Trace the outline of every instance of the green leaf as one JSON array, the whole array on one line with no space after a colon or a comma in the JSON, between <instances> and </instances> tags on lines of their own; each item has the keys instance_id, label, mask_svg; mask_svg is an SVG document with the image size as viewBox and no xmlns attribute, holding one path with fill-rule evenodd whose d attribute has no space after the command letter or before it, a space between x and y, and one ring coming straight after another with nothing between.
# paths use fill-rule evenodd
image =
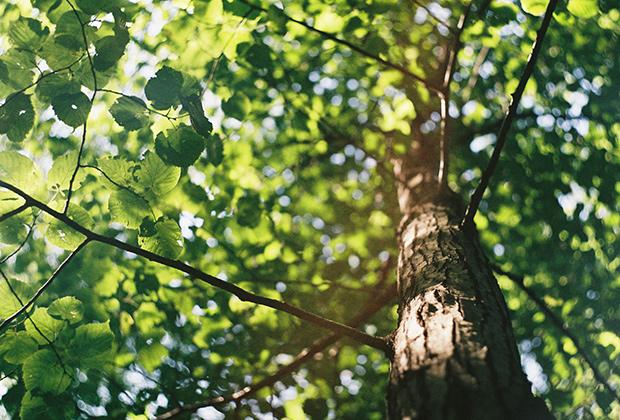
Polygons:
<instances>
[{"instance_id":1,"label":"green leaf","mask_svg":"<svg viewBox=\"0 0 620 420\"><path fill-rule=\"evenodd\" d=\"M55 192L67 191L69 188L71 179L73 175L74 171L77 166L78 155L78 151L72 151L55 159L51 169L47 177L47 185L49 190ZM85 174L84 171L78 171L73 184L73 189L74 191L78 189L85 178Z\"/></svg>"},{"instance_id":2,"label":"green leaf","mask_svg":"<svg viewBox=\"0 0 620 420\"><path fill-rule=\"evenodd\" d=\"M580 18L590 18L595 16L599 14L598 0L569 0L567 8L569 12L576 16Z\"/></svg>"},{"instance_id":3,"label":"green leaf","mask_svg":"<svg viewBox=\"0 0 620 420\"><path fill-rule=\"evenodd\" d=\"M24 394L24 395L21 401L20 412L20 418L25 420L28 419L36 419L47 418L49 415L49 408L45 400L40 396L34 395L29 391Z\"/></svg>"},{"instance_id":4,"label":"green leaf","mask_svg":"<svg viewBox=\"0 0 620 420\"><path fill-rule=\"evenodd\" d=\"M162 196L171 191L178 183L180 176L180 168L167 165L155 154L151 152L147 152L145 159L139 162L135 174L139 184L144 191L151 192L156 196Z\"/></svg>"},{"instance_id":5,"label":"green leaf","mask_svg":"<svg viewBox=\"0 0 620 420\"><path fill-rule=\"evenodd\" d=\"M109 322L103 323L92 323L79 326L76 330L70 346L70 352L73 358L78 360L80 368L84 369L93 368L102 368L104 363L111 360L113 353L113 347L114 335L110 329Z\"/></svg>"},{"instance_id":6,"label":"green leaf","mask_svg":"<svg viewBox=\"0 0 620 420\"><path fill-rule=\"evenodd\" d=\"M521 0L521 4L524 11L530 14L537 16L543 15L547 7L548 1L546 0Z\"/></svg>"},{"instance_id":7,"label":"green leaf","mask_svg":"<svg viewBox=\"0 0 620 420\"><path fill-rule=\"evenodd\" d=\"M44 191L44 185L40 169L27 157L15 151L0 152L0 179L8 183L13 185L29 194L42 199L47 195ZM15 206L16 208L24 201L20 199ZM14 194L10 193L12 197L18 197Z\"/></svg>"},{"instance_id":8,"label":"green leaf","mask_svg":"<svg viewBox=\"0 0 620 420\"><path fill-rule=\"evenodd\" d=\"M66 48L73 50L79 50L84 48L84 43L82 33L82 28L73 10L63 13L56 23L56 29L54 35L56 42Z\"/></svg>"},{"instance_id":9,"label":"green leaf","mask_svg":"<svg viewBox=\"0 0 620 420\"><path fill-rule=\"evenodd\" d=\"M0 319L5 319L14 313L22 307L20 302L10 289L6 282L2 277L2 281L0 281ZM22 301L25 301L24 297L18 291L17 293ZM13 286L14 290L16 288ZM14 283L12 280L12 284Z\"/></svg>"},{"instance_id":10,"label":"green leaf","mask_svg":"<svg viewBox=\"0 0 620 420\"><path fill-rule=\"evenodd\" d=\"M155 343L141 349L138 353L138 360L144 367L148 372L152 372L156 369L162 364L163 360L169 353L168 349L159 343Z\"/></svg>"},{"instance_id":11,"label":"green leaf","mask_svg":"<svg viewBox=\"0 0 620 420\"><path fill-rule=\"evenodd\" d=\"M35 91L38 97L47 103L51 103L52 99L60 92L65 94L69 93L74 94L80 93L81 85L75 80L70 78L68 73L57 73L51 74L47 73L37 84Z\"/></svg>"},{"instance_id":12,"label":"green leaf","mask_svg":"<svg viewBox=\"0 0 620 420\"><path fill-rule=\"evenodd\" d=\"M66 225L62 222L54 218L51 221L48 227L45 237L50 243L60 248L71 251L78 247L84 240L85 236ZM67 216L79 224L89 229L94 226L94 222L86 210L77 205L71 204L68 209Z\"/></svg>"},{"instance_id":13,"label":"green leaf","mask_svg":"<svg viewBox=\"0 0 620 420\"><path fill-rule=\"evenodd\" d=\"M28 229L27 225L32 222L32 218L28 216L29 211L14 216L2 222L0 230L0 243L9 244L21 244L25 239L28 233Z\"/></svg>"},{"instance_id":14,"label":"green leaf","mask_svg":"<svg viewBox=\"0 0 620 420\"><path fill-rule=\"evenodd\" d=\"M151 213L149 203L135 193L122 189L112 192L109 201L109 208L111 215L113 221L123 224L126 227L132 229L137 229L140 225L145 217L148 217Z\"/></svg>"},{"instance_id":15,"label":"green leaf","mask_svg":"<svg viewBox=\"0 0 620 420\"><path fill-rule=\"evenodd\" d=\"M38 343L24 331L14 332L9 331L4 334L2 340L0 340L0 354L4 354L4 360L12 364L21 364L38 349Z\"/></svg>"},{"instance_id":16,"label":"green leaf","mask_svg":"<svg viewBox=\"0 0 620 420\"><path fill-rule=\"evenodd\" d=\"M181 73L167 66L164 66L156 73L155 77L150 79L145 86L145 93L148 98L156 109L164 110L178 104L181 90L183 83L183 77Z\"/></svg>"},{"instance_id":17,"label":"green leaf","mask_svg":"<svg viewBox=\"0 0 620 420\"><path fill-rule=\"evenodd\" d=\"M52 350L44 349L38 351L30 356L24 363L23 368L23 378L26 389L30 391L37 390L58 395L68 388L71 382L71 377L67 374Z\"/></svg>"},{"instance_id":18,"label":"green leaf","mask_svg":"<svg viewBox=\"0 0 620 420\"><path fill-rule=\"evenodd\" d=\"M237 221L241 226L252 227L256 227L260 223L261 215L261 203L259 195L253 192L249 192L237 201Z\"/></svg>"},{"instance_id":19,"label":"green leaf","mask_svg":"<svg viewBox=\"0 0 620 420\"><path fill-rule=\"evenodd\" d=\"M53 108L58 118L68 125L75 128L80 126L85 123L91 108L91 103L87 96L84 93L81 92L77 93L63 94L53 97L51 103Z\"/></svg>"},{"instance_id":20,"label":"green leaf","mask_svg":"<svg viewBox=\"0 0 620 420\"><path fill-rule=\"evenodd\" d=\"M32 82L34 74L33 71L33 61L35 57L30 51L19 50L14 48L0 56L0 59L6 67L8 72L8 80L4 83L15 90L21 89Z\"/></svg>"},{"instance_id":21,"label":"green leaf","mask_svg":"<svg viewBox=\"0 0 620 420\"><path fill-rule=\"evenodd\" d=\"M104 71L114 66L120 59L123 55L127 44L129 40L128 36L123 36L115 35L105 37L99 40L95 44L96 54L93 60L94 68L99 71Z\"/></svg>"},{"instance_id":22,"label":"green leaf","mask_svg":"<svg viewBox=\"0 0 620 420\"><path fill-rule=\"evenodd\" d=\"M41 345L49 344L48 341L54 342L64 327L64 322L56 319L50 316L46 308L36 308L33 314L26 321L26 332L32 337Z\"/></svg>"},{"instance_id":23,"label":"green leaf","mask_svg":"<svg viewBox=\"0 0 620 420\"><path fill-rule=\"evenodd\" d=\"M59 70L75 63L76 63L83 53L83 50L73 50L66 47L57 42L56 38L52 38L45 42L39 52L39 54L46 62L52 70ZM77 65L71 69L76 69ZM67 93L66 91L61 93Z\"/></svg>"},{"instance_id":24,"label":"green leaf","mask_svg":"<svg viewBox=\"0 0 620 420\"><path fill-rule=\"evenodd\" d=\"M52 302L48 308L48 313L53 316L67 321L71 324L74 324L82 320L84 312L84 307L81 301L72 296L65 296Z\"/></svg>"},{"instance_id":25,"label":"green leaf","mask_svg":"<svg viewBox=\"0 0 620 420\"><path fill-rule=\"evenodd\" d=\"M205 141L203 137L198 134L188 126L182 126L175 130L168 130L165 135L162 131L156 136L156 151L160 158L166 163L181 167L187 167L191 165L198 159L205 148Z\"/></svg>"},{"instance_id":26,"label":"green leaf","mask_svg":"<svg viewBox=\"0 0 620 420\"><path fill-rule=\"evenodd\" d=\"M180 255L183 249L181 232L180 228L176 222L169 218L161 217L154 223L150 220L146 219L140 227L138 242L141 247L158 255L174 259Z\"/></svg>"},{"instance_id":27,"label":"green leaf","mask_svg":"<svg viewBox=\"0 0 620 420\"><path fill-rule=\"evenodd\" d=\"M218 135L212 135L207 141L206 150L207 148L207 160L212 164L217 167L222 163L223 159L223 142Z\"/></svg>"},{"instance_id":28,"label":"green leaf","mask_svg":"<svg viewBox=\"0 0 620 420\"><path fill-rule=\"evenodd\" d=\"M7 134L9 140L16 142L21 142L32 128L34 123L34 111L30 96L22 93L18 93L7 98L5 103L0 108L0 134Z\"/></svg>"},{"instance_id":29,"label":"green leaf","mask_svg":"<svg viewBox=\"0 0 620 420\"><path fill-rule=\"evenodd\" d=\"M119 97L109 110L117 124L129 131L138 130L148 125L150 122L146 105L140 98L133 96L128 97Z\"/></svg>"},{"instance_id":30,"label":"green leaf","mask_svg":"<svg viewBox=\"0 0 620 420\"><path fill-rule=\"evenodd\" d=\"M11 23L8 29L8 35L14 45L23 48L31 50L35 50L40 47L40 46L49 34L49 29L42 26L41 22L34 19L21 17L20 19Z\"/></svg>"},{"instance_id":31,"label":"green leaf","mask_svg":"<svg viewBox=\"0 0 620 420\"><path fill-rule=\"evenodd\" d=\"M98 160L98 166L105 174L108 177L115 183L122 186L126 186L130 184L134 181L133 173L136 168L136 164L120 157L105 157ZM105 177L101 181L110 183Z\"/></svg>"},{"instance_id":32,"label":"green leaf","mask_svg":"<svg viewBox=\"0 0 620 420\"><path fill-rule=\"evenodd\" d=\"M183 97L182 100L183 108L190 114L190 121L192 126L196 132L206 138L208 138L212 131L213 127L210 121L205 117L200 98L198 95L192 95L187 97Z\"/></svg>"}]
</instances>

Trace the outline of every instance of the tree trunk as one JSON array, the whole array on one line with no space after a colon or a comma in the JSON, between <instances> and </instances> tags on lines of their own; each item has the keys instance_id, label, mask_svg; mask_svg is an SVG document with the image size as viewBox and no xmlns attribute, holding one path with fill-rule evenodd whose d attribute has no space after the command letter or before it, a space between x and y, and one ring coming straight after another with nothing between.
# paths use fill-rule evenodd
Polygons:
<instances>
[{"instance_id":1,"label":"tree trunk","mask_svg":"<svg viewBox=\"0 0 620 420\"><path fill-rule=\"evenodd\" d=\"M482 251L474 228L463 229L459 227L462 207L459 197L448 191L438 192L428 169L410 177L399 165L395 165L397 177L408 182L399 184L399 203L404 217L399 230L400 252L398 266L399 308L399 324L392 336L394 349L388 394L388 416L392 419L552 419L543 401L532 395L529 382L522 371L506 305L496 280Z\"/></svg>"}]
</instances>

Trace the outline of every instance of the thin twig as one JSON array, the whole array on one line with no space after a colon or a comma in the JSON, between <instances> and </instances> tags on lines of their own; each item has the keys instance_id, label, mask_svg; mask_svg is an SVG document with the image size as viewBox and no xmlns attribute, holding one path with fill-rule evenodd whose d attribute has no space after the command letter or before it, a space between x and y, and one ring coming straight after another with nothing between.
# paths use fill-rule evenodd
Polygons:
<instances>
[{"instance_id":1,"label":"thin twig","mask_svg":"<svg viewBox=\"0 0 620 420\"><path fill-rule=\"evenodd\" d=\"M93 169L97 171L103 175L106 179L116 187L120 189L125 190L137 197L145 203L148 207L154 220L157 219L150 203L146 198L141 195L130 188L124 185L122 185L116 182L107 174L100 168L94 165L80 165L81 168Z\"/></svg>"},{"instance_id":2,"label":"thin twig","mask_svg":"<svg viewBox=\"0 0 620 420\"><path fill-rule=\"evenodd\" d=\"M561 318L555 314L541 298L537 296L533 290L524 284L524 276L505 271L498 264L492 264L492 269L499 274L504 275L512 281L534 301L552 323L567 337L572 341L577 352L591 369L596 380L620 403L620 394L614 390L583 347L577 338L565 325Z\"/></svg>"},{"instance_id":3,"label":"thin twig","mask_svg":"<svg viewBox=\"0 0 620 420\"><path fill-rule=\"evenodd\" d=\"M26 86L11 94L11 96L6 99L1 105L0 103L0 109L9 103L16 97L20 94L31 88L35 86L44 79L55 74L71 69L71 67L78 63L83 57L83 55L76 60L70 64L66 66L50 72L40 75L38 79Z\"/></svg>"},{"instance_id":4,"label":"thin twig","mask_svg":"<svg viewBox=\"0 0 620 420\"><path fill-rule=\"evenodd\" d=\"M550 0L546 10L529 58L512 98L507 114L502 123L495 148L488 164L483 173L479 184L472 195L468 206L461 224L462 226L473 223L473 220L488 184L491 177L496 169L501 153L506 141L508 132L517 113L518 106L528 81L534 70L537 59L541 50L543 41L555 10L558 0Z\"/></svg>"},{"instance_id":5,"label":"thin twig","mask_svg":"<svg viewBox=\"0 0 620 420\"><path fill-rule=\"evenodd\" d=\"M453 28L448 23L434 15L428 7L418 0L411 0L412 2L413 3L425 10L430 18L440 25L444 26L447 30L453 33L455 32Z\"/></svg>"},{"instance_id":6,"label":"thin twig","mask_svg":"<svg viewBox=\"0 0 620 420\"><path fill-rule=\"evenodd\" d=\"M182 114L175 116L171 116L166 113L164 113L149 107L142 101L138 98L134 96L123 93L119 91L114 90L105 88L100 88L98 91L112 94L124 97L131 100L145 109L149 112L162 116L171 121L180 119L189 115L187 114Z\"/></svg>"},{"instance_id":7,"label":"thin twig","mask_svg":"<svg viewBox=\"0 0 620 420\"><path fill-rule=\"evenodd\" d=\"M87 238L73 251L69 255L56 269L49 278L21 308L0 323L0 331L6 326L22 314L28 310L53 282L62 271L72 260L79 252L90 240ZM55 212L59 215L62 213Z\"/></svg>"},{"instance_id":8,"label":"thin twig","mask_svg":"<svg viewBox=\"0 0 620 420\"><path fill-rule=\"evenodd\" d=\"M448 51L442 83L442 92L440 96L440 114L441 118L440 125L440 156L438 174L438 182L439 188L444 188L447 184L447 174L449 162L449 156L447 132L448 114L448 109L450 98L450 91L449 87L456 67L457 56L462 46L462 42L461 37L474 0L471 0L464 12L459 19L456 29L452 47Z\"/></svg>"},{"instance_id":9,"label":"thin twig","mask_svg":"<svg viewBox=\"0 0 620 420\"><path fill-rule=\"evenodd\" d=\"M76 17L80 25L84 46L88 59L93 79L93 85L94 89L91 98L90 97L91 109L98 90L98 86L96 73L92 57L89 48L90 45L84 28L84 24L81 19L78 12L70 0L66 0ZM63 213L66 214L69 208L73 192L73 186L78 172L80 168L82 155L86 141L87 133L87 121L90 114L90 108L84 122L81 142L77 157L77 162L69 182L69 186L67 196Z\"/></svg>"},{"instance_id":10,"label":"thin twig","mask_svg":"<svg viewBox=\"0 0 620 420\"><path fill-rule=\"evenodd\" d=\"M347 47L352 50L385 66L396 70L408 77L422 84L432 92L439 93L440 89L427 80L409 70L405 67L399 64L393 63L382 58L344 39L338 37L330 33L321 30L301 20L296 19L288 15L282 10L278 8L273 8L276 10L285 18L290 21L302 26L311 31L320 35L325 38ZM268 9L254 4L252 2L245 0L238 0L253 9L264 13L268 13Z\"/></svg>"},{"instance_id":11,"label":"thin twig","mask_svg":"<svg viewBox=\"0 0 620 420\"><path fill-rule=\"evenodd\" d=\"M116 239L99 234L74 221L65 214L57 211L29 195L17 187L4 181L0 180L0 186L9 190L19 195L29 203L82 234L89 240L102 243L137 255L152 261L183 272L194 278L232 294L241 300L265 306L282 311L318 326L350 337L362 343L381 350L389 354L390 349L385 338L373 336L343 324L320 316L296 306L291 305L285 302L252 293L238 286L204 272L181 261L165 257Z\"/></svg>"}]
</instances>

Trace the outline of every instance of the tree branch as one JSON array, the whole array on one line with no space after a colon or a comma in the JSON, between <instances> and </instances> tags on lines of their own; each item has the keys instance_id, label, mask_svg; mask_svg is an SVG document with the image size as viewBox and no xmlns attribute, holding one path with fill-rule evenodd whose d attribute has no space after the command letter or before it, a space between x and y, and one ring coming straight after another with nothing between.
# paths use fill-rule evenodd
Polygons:
<instances>
[{"instance_id":1,"label":"tree branch","mask_svg":"<svg viewBox=\"0 0 620 420\"><path fill-rule=\"evenodd\" d=\"M577 338L565 325L561 318L555 314L541 298L537 296L533 290L524 284L524 276L508 272L504 270L497 264L491 264L492 269L498 273L505 276L511 280L535 302L548 319L567 337L573 342L577 352L591 369L596 380L620 403L620 394L612 388L589 355L580 343Z\"/></svg>"},{"instance_id":2,"label":"tree branch","mask_svg":"<svg viewBox=\"0 0 620 420\"><path fill-rule=\"evenodd\" d=\"M378 349L389 355L390 349L385 339L367 334L349 326L327 319L285 302L255 294L235 285L211 275L177 260L164 257L141 248L110 237L104 236L84 227L70 218L65 214L57 211L32 197L20 189L0 179L0 186L9 190L19 195L29 203L82 234L90 241L100 242L145 258L149 260L183 272L210 285L233 294L241 300L269 307L285 312L323 328L348 336L362 343Z\"/></svg>"},{"instance_id":3,"label":"tree branch","mask_svg":"<svg viewBox=\"0 0 620 420\"><path fill-rule=\"evenodd\" d=\"M278 8L273 8L276 10L285 18L290 21L302 26L311 31L320 35L325 38L347 47L352 50L385 66L396 70L408 77L422 84L431 91L436 93L440 93L440 89L424 78L412 72L402 65L390 62L344 39L338 37L330 33L321 30L301 20L296 19L288 15L282 10ZM246 0L238 0L253 9L264 13L268 13L268 9L252 3Z\"/></svg>"},{"instance_id":4,"label":"tree branch","mask_svg":"<svg viewBox=\"0 0 620 420\"><path fill-rule=\"evenodd\" d=\"M529 58L515 91L512 95L512 99L507 113L502 123L495 148L488 164L484 171L478 186L472 195L463 219L461 225L471 224L477 211L478 207L491 178L497 166L501 153L506 141L508 132L517 113L517 109L522 96L528 81L534 70L537 59L541 49L543 41L555 10L558 0L550 0L546 10Z\"/></svg>"},{"instance_id":5,"label":"tree branch","mask_svg":"<svg viewBox=\"0 0 620 420\"><path fill-rule=\"evenodd\" d=\"M208 400L182 406L173 409L156 417L156 420L165 420L174 418L184 413L190 413L204 407L219 405L231 402L237 402L253 395L263 388L271 386L297 370L302 365L309 360L316 354L321 352L328 347L344 337L341 333L334 332L316 340L309 346L303 349L288 365L284 366L273 374L238 391L225 395L212 398ZM348 324L352 327L356 327L360 325L381 309L396 296L396 285L392 284L363 310L350 320Z\"/></svg>"}]
</instances>

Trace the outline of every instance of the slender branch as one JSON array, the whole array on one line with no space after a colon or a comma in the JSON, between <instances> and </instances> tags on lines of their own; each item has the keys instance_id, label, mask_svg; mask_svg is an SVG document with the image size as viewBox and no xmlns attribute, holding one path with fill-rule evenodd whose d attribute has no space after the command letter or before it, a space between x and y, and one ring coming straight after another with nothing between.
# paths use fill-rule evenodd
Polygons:
<instances>
[{"instance_id":1,"label":"slender branch","mask_svg":"<svg viewBox=\"0 0 620 420\"><path fill-rule=\"evenodd\" d=\"M80 61L83 57L83 55L76 60L70 64L66 66L50 72L40 75L35 81L28 85L11 94L11 96L6 99L4 103L0 104L0 109L9 103L16 97L20 94L31 88L35 86L44 79L55 74L68 70Z\"/></svg>"},{"instance_id":2,"label":"slender branch","mask_svg":"<svg viewBox=\"0 0 620 420\"><path fill-rule=\"evenodd\" d=\"M83 125L83 129L82 136L78 153L76 165L70 179L67 197L63 211L64 215L68 211L73 192L73 188L77 174L81 166L81 161L82 155L86 141L87 131L87 123L86 119Z\"/></svg>"},{"instance_id":3,"label":"slender branch","mask_svg":"<svg viewBox=\"0 0 620 420\"><path fill-rule=\"evenodd\" d=\"M422 84L431 91L436 93L440 93L440 89L427 80L409 70L405 67L399 64L393 63L382 58L344 39L338 37L330 33L321 30L301 20L296 19L288 15L281 9L274 7L275 10L288 20L302 26L311 31L320 35L325 38L347 47L352 50L385 66L396 70L408 77ZM253 3L247 0L238 0L249 7L255 10L267 13L269 10Z\"/></svg>"},{"instance_id":4,"label":"slender branch","mask_svg":"<svg viewBox=\"0 0 620 420\"><path fill-rule=\"evenodd\" d=\"M177 407L156 417L156 420L165 420L174 418L182 414L194 412L200 408L224 404L231 402L236 402L249 397L265 387L270 387L287 376L294 372L302 365L309 360L316 354L321 352L328 347L343 338L342 334L333 332L325 336L316 340L309 346L303 349L290 363L283 367L273 374L238 391L225 395L212 398L208 400ZM392 300L396 295L396 284L391 284L388 288L366 307L347 323L352 327L357 327L367 320Z\"/></svg>"},{"instance_id":5,"label":"slender branch","mask_svg":"<svg viewBox=\"0 0 620 420\"><path fill-rule=\"evenodd\" d=\"M131 95L128 95L119 91L114 90L105 88L101 88L97 91L113 94L119 96L121 96L133 101L151 113L159 115L169 120L177 120L185 117L189 114L182 114L175 116L171 116L166 113L164 113L149 107L143 102L137 98Z\"/></svg>"},{"instance_id":6,"label":"slender branch","mask_svg":"<svg viewBox=\"0 0 620 420\"><path fill-rule=\"evenodd\" d=\"M420 1L418 0L412 0L412 2L427 12L428 16L438 24L445 27L447 30L454 33L454 30L448 23L434 15L429 8Z\"/></svg>"},{"instance_id":7,"label":"slender branch","mask_svg":"<svg viewBox=\"0 0 620 420\"><path fill-rule=\"evenodd\" d=\"M0 331L6 326L17 318L22 314L27 311L53 282L62 271L72 260L79 252L90 240L87 238L73 251L69 255L56 269L49 278L21 308L0 323Z\"/></svg>"},{"instance_id":8,"label":"slender branch","mask_svg":"<svg viewBox=\"0 0 620 420\"><path fill-rule=\"evenodd\" d=\"M31 223L28 228L29 229L27 234L23 241L10 253L8 254L0 260L0 265L3 264L11 258L21 251L28 241L32 234L38 218L42 211L39 212L33 219Z\"/></svg>"},{"instance_id":9,"label":"slender branch","mask_svg":"<svg viewBox=\"0 0 620 420\"><path fill-rule=\"evenodd\" d=\"M0 179L0 186L9 190L19 195L34 206L82 234L89 240L102 243L132 253L168 267L174 268L215 287L233 294L241 300L269 307L282 311L326 329L348 336L362 343L383 351L389 354L390 349L385 339L367 334L343 324L322 317L298 307L289 304L285 302L255 294L244 289L177 260L165 257L122 241L99 234L74 221L65 214L57 211L32 197L20 189Z\"/></svg>"},{"instance_id":10,"label":"slender branch","mask_svg":"<svg viewBox=\"0 0 620 420\"><path fill-rule=\"evenodd\" d=\"M150 211L153 219L157 219L149 201L144 197L130 188L124 185L122 185L116 182L107 174L100 168L94 165L80 165L81 168L93 169L97 171L103 175L106 179L116 187L127 191L133 195L137 197L146 204Z\"/></svg>"},{"instance_id":11,"label":"slender branch","mask_svg":"<svg viewBox=\"0 0 620 420\"><path fill-rule=\"evenodd\" d=\"M0 216L0 223L12 217L21 213L30 207L30 204L27 202L20 206Z\"/></svg>"},{"instance_id":12,"label":"slender branch","mask_svg":"<svg viewBox=\"0 0 620 420\"><path fill-rule=\"evenodd\" d=\"M596 380L620 403L620 394L614 390L583 347L577 338L565 325L559 316L555 314L541 298L530 288L524 284L524 276L505 271L498 264L492 264L492 269L498 273L507 277L512 281L534 301L549 320L567 337L573 342L577 352L583 359L592 371Z\"/></svg>"},{"instance_id":13,"label":"slender branch","mask_svg":"<svg viewBox=\"0 0 620 420\"><path fill-rule=\"evenodd\" d=\"M534 70L537 59L541 50L543 41L555 10L558 0L550 0L546 10L529 58L515 91L512 95L512 99L507 113L502 123L495 148L488 164L482 175L480 182L478 186L472 195L463 219L461 225L471 224L477 211L478 207L491 178L497 166L501 153L506 141L508 132L517 113L518 106L528 81Z\"/></svg>"},{"instance_id":14,"label":"slender branch","mask_svg":"<svg viewBox=\"0 0 620 420\"><path fill-rule=\"evenodd\" d=\"M449 160L448 140L447 135L448 111L450 96L450 91L449 87L456 67L457 56L462 47L462 43L461 36L473 4L473 0L471 0L464 12L459 19L456 29L452 47L448 50L447 57L442 85L442 94L440 95L440 114L441 118L440 125L440 161L438 175L438 184L441 189L447 185L447 175Z\"/></svg>"},{"instance_id":15,"label":"slender branch","mask_svg":"<svg viewBox=\"0 0 620 420\"><path fill-rule=\"evenodd\" d=\"M85 25L80 16L78 12L70 0L66 0L76 17L80 25L81 31L82 36L91 71L93 78L93 83L94 89L92 100L96 94L98 87L97 78L92 57L90 53L89 46L90 45L87 38L86 32L84 28Z\"/></svg>"},{"instance_id":16,"label":"slender branch","mask_svg":"<svg viewBox=\"0 0 620 420\"><path fill-rule=\"evenodd\" d=\"M84 28L84 24L81 19L78 12L70 0L66 0L76 17L80 25L84 46L88 59L93 79L94 90L90 99L91 108L98 90L98 85L96 73L92 57L90 53L89 46L90 45ZM87 136L87 121L90 114L90 108L84 120L82 137L79 150L77 157L77 163L70 179L66 202L63 212L65 215L68 210L73 192L73 186L81 165L81 160Z\"/></svg>"}]
</instances>

